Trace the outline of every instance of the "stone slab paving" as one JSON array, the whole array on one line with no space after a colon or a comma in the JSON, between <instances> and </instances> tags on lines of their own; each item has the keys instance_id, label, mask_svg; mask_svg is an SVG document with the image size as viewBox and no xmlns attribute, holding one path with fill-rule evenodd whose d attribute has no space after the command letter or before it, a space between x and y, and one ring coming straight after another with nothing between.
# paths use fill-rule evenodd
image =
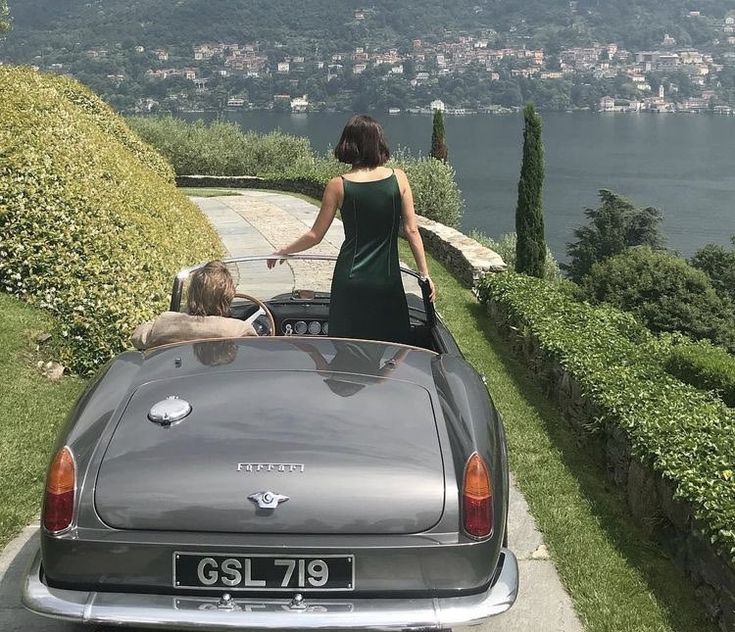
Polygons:
<instances>
[{"instance_id":1,"label":"stone slab paving","mask_svg":"<svg viewBox=\"0 0 735 632\"><path fill-rule=\"evenodd\" d=\"M518 600L511 610L476 628L477 632L582 632L583 627L575 613L569 596L564 589L554 566L549 559L542 537L522 495L512 482L510 498L509 525L509 545L518 557L520 570L520 588ZM218 231L230 256L266 254L298 237L306 228L310 228L318 211L315 205L295 197L277 193L243 190L243 195L217 198L193 198ZM20 605L20 590L23 578L38 546L38 526L36 522L28 527L0 553L0 632L94 632L89 627L41 618L26 611ZM248 267L248 279L240 279L243 291L267 291L269 287L291 282L292 272L285 264L269 271L263 266L262 271L253 273ZM323 242L314 252L321 254L336 254L343 240L341 221L336 220Z\"/></svg>"}]
</instances>

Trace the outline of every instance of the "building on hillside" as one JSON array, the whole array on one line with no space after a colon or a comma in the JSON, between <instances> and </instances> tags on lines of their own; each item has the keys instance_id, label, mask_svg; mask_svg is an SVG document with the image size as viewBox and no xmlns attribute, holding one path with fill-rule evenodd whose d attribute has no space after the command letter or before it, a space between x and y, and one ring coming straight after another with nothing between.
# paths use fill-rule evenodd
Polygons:
<instances>
[{"instance_id":1,"label":"building on hillside","mask_svg":"<svg viewBox=\"0 0 735 632\"><path fill-rule=\"evenodd\" d=\"M709 111L710 107L710 103L709 99L701 98L689 98L681 102L680 107L680 111L695 113L699 113Z\"/></svg>"},{"instance_id":2,"label":"building on hillside","mask_svg":"<svg viewBox=\"0 0 735 632\"><path fill-rule=\"evenodd\" d=\"M208 60L215 56L215 49L212 45L208 44L201 44L193 47L194 60Z\"/></svg>"},{"instance_id":3,"label":"building on hillside","mask_svg":"<svg viewBox=\"0 0 735 632\"><path fill-rule=\"evenodd\" d=\"M601 98L599 105L599 111L604 112L639 112L641 108L641 104L639 100L615 99L609 96Z\"/></svg>"},{"instance_id":4,"label":"building on hillside","mask_svg":"<svg viewBox=\"0 0 735 632\"><path fill-rule=\"evenodd\" d=\"M278 62L277 67L277 72L282 74L286 74L290 72L290 62L286 61L281 61L283 62Z\"/></svg>"},{"instance_id":5,"label":"building on hillside","mask_svg":"<svg viewBox=\"0 0 735 632\"><path fill-rule=\"evenodd\" d=\"M239 108L244 106L246 101L242 96L232 96L227 99L227 107L235 108Z\"/></svg>"},{"instance_id":6,"label":"building on hillside","mask_svg":"<svg viewBox=\"0 0 735 632\"><path fill-rule=\"evenodd\" d=\"M661 43L662 46L668 46L668 47L676 45L677 41L675 38L666 33Z\"/></svg>"},{"instance_id":7,"label":"building on hillside","mask_svg":"<svg viewBox=\"0 0 735 632\"><path fill-rule=\"evenodd\" d=\"M391 115L395 115L400 114L401 110L401 109L396 107L392 107L388 109L388 113Z\"/></svg>"},{"instance_id":8,"label":"building on hillside","mask_svg":"<svg viewBox=\"0 0 735 632\"><path fill-rule=\"evenodd\" d=\"M294 113L303 113L307 112L309 106L309 102L306 94L301 97L297 97L291 100L291 111Z\"/></svg>"},{"instance_id":9,"label":"building on hillside","mask_svg":"<svg viewBox=\"0 0 735 632\"><path fill-rule=\"evenodd\" d=\"M143 53L145 52L145 48L142 46L139 45L134 47L134 49L136 53Z\"/></svg>"},{"instance_id":10,"label":"building on hillside","mask_svg":"<svg viewBox=\"0 0 735 632\"><path fill-rule=\"evenodd\" d=\"M153 51L154 56L160 61L168 61L169 57L169 52L164 49L157 49Z\"/></svg>"},{"instance_id":11,"label":"building on hillside","mask_svg":"<svg viewBox=\"0 0 735 632\"><path fill-rule=\"evenodd\" d=\"M361 74L367 69L367 65L364 63L355 63L353 67L353 74Z\"/></svg>"},{"instance_id":12,"label":"building on hillside","mask_svg":"<svg viewBox=\"0 0 735 632\"><path fill-rule=\"evenodd\" d=\"M437 100L432 101L429 106L432 112L434 112L438 111L443 112L445 111L446 107L443 101L439 99L435 99Z\"/></svg>"}]
</instances>

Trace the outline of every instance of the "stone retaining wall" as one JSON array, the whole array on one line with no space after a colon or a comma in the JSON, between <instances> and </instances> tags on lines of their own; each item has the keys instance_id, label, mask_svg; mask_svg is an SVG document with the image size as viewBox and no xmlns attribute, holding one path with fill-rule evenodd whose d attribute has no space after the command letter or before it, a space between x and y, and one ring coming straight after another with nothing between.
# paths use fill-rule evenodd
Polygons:
<instances>
[{"instance_id":1,"label":"stone retaining wall","mask_svg":"<svg viewBox=\"0 0 735 632\"><path fill-rule=\"evenodd\" d=\"M447 226L418 214L419 229L426 250L443 263L461 283L468 287L472 287L483 274L490 272L503 272L508 268L499 254L453 228Z\"/></svg>"},{"instance_id":2,"label":"stone retaining wall","mask_svg":"<svg viewBox=\"0 0 735 632\"><path fill-rule=\"evenodd\" d=\"M418 220L419 228L426 250L445 265L456 278L467 287L472 287L479 277L488 272L501 272L506 270L506 266L499 254L485 247L457 230L419 215ZM318 199L322 196L323 187L311 180L305 179L281 180L247 176L209 176L192 175L176 177L177 186L186 187L233 188L247 188L274 189L279 191L301 193Z\"/></svg>"},{"instance_id":3,"label":"stone retaining wall","mask_svg":"<svg viewBox=\"0 0 735 632\"><path fill-rule=\"evenodd\" d=\"M541 349L535 337L511 318L502 304L491 300L487 305L489 315L503 337L511 341L516 356L524 362L536 376L544 389L585 444L591 456L606 466L610 479L624 491L631 514L649 536L663 543L670 553L673 561L685 571L695 586L696 593L705 606L707 612L724 632L735 632L735 565L717 552L702 532L689 504L674 498L674 485L633 455L629 439L619 426L609 422L593 435L589 428L600 428L593 420L601 417L600 411L583 393L575 378L555 359Z\"/></svg>"}]
</instances>

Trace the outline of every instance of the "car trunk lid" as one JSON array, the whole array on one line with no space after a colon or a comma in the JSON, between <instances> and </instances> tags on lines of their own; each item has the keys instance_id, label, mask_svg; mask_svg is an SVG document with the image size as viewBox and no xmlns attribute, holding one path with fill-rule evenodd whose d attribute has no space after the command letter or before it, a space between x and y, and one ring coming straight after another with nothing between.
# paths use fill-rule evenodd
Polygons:
<instances>
[{"instance_id":1,"label":"car trunk lid","mask_svg":"<svg viewBox=\"0 0 735 632\"><path fill-rule=\"evenodd\" d=\"M121 417L98 472L95 494L96 511L105 523L117 529L134 529L258 533L414 533L429 529L441 519L445 502L444 473L434 410L429 392L424 387L408 381L342 371L238 370L157 380L140 385L133 393ZM174 395L192 405L191 413L175 425L162 426L149 420L148 412L158 402ZM269 492L289 498L273 509L259 508L255 494Z\"/></svg>"}]
</instances>

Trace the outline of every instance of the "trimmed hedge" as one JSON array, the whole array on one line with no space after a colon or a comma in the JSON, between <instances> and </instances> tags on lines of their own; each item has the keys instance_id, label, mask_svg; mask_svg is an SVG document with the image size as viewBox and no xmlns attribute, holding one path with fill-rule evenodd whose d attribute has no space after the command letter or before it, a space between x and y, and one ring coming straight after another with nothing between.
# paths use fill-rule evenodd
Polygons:
<instances>
[{"instance_id":1,"label":"trimmed hedge","mask_svg":"<svg viewBox=\"0 0 735 632\"><path fill-rule=\"evenodd\" d=\"M486 275L477 286L481 302L499 305L509 314L509 322L519 329L519 335L534 339L542 354L557 361L577 382L598 413L594 421L595 425L612 424L628 437L633 455L675 486L675 496L689 503L714 545L735 562L735 411L725 407L721 401L678 380L666 372L660 360L662 346L669 345L646 330L630 315L608 307L597 307L577 302L541 280L512 273Z\"/></svg>"},{"instance_id":2,"label":"trimmed hedge","mask_svg":"<svg viewBox=\"0 0 735 632\"><path fill-rule=\"evenodd\" d=\"M197 207L176 190L166 162L125 127L125 123L89 90L66 78L41 74L28 69L4 66L0 68L0 210L0 289L51 311L59 324L54 333L62 363L81 373L89 372L126 346L134 326L167 307L172 277L180 267L220 255L222 249L217 235Z\"/></svg>"},{"instance_id":3,"label":"trimmed hedge","mask_svg":"<svg viewBox=\"0 0 735 632\"><path fill-rule=\"evenodd\" d=\"M137 117L129 120L135 130L172 162L180 182L196 182L185 179L191 175L220 176L257 176L267 180L261 186L321 197L324 187L330 179L347 171L349 166L338 162L330 155L321 156L312 152L308 139L275 132L260 134L242 131L236 124L218 121L208 124L201 122L189 123L170 117ZM430 157L415 156L405 151L398 151L387 165L404 169L411 183L417 212L428 218L453 227L458 226L462 216L463 200L455 180L455 173L451 165Z\"/></svg>"},{"instance_id":4,"label":"trimmed hedge","mask_svg":"<svg viewBox=\"0 0 735 632\"><path fill-rule=\"evenodd\" d=\"M195 174L231 176L244 175L259 175L286 171L301 163L310 164L314 159L308 139L289 135L277 131L266 134L257 134L253 132L243 132L237 124L218 120L208 124L200 120L191 123L169 116L157 118L151 117L132 117L127 120L134 131L156 148L170 161L177 175Z\"/></svg>"},{"instance_id":5,"label":"trimmed hedge","mask_svg":"<svg viewBox=\"0 0 735 632\"><path fill-rule=\"evenodd\" d=\"M679 379L697 388L705 390L716 391L727 406L735 407L735 357L723 349L706 342L699 342L674 345L666 362L666 370Z\"/></svg>"}]
</instances>

